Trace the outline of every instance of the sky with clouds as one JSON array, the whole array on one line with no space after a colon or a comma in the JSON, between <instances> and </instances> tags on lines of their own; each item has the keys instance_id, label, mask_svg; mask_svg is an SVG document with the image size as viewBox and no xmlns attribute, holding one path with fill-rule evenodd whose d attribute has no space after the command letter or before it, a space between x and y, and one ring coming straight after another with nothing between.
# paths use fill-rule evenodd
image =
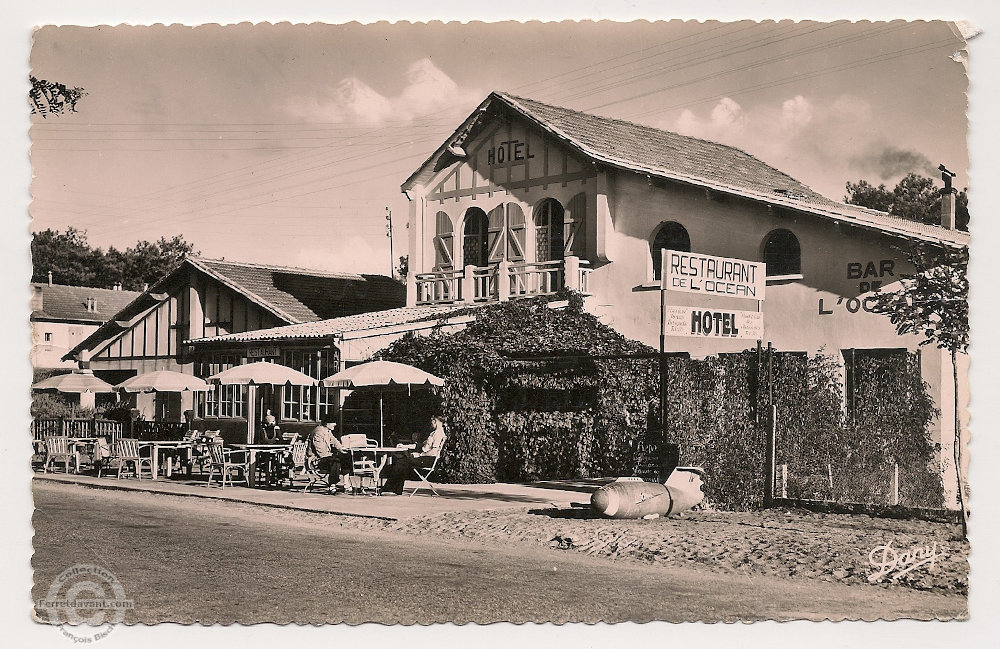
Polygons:
<instances>
[{"instance_id":1,"label":"sky with clouds","mask_svg":"<svg viewBox=\"0 0 1000 649\"><path fill-rule=\"evenodd\" d=\"M967 187L966 76L961 32L949 23L678 22L275 25L112 27L44 27L35 33L30 62L35 76L86 89L75 114L32 118L32 230L80 228L94 245L126 247L138 240L181 234L206 256L335 270L389 272L385 209L394 214L394 255L404 254L406 201L398 186L494 88L557 105L642 123L739 147L829 196L840 200L846 181L866 180L891 185L909 171L932 175L940 162L959 173L958 186Z\"/></svg>"}]
</instances>

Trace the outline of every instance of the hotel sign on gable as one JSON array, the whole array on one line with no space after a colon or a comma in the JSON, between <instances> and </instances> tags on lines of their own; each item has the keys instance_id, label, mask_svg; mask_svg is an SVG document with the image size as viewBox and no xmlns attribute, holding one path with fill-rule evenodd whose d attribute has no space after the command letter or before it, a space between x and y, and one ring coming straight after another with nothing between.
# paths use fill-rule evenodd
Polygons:
<instances>
[{"instance_id":1,"label":"hotel sign on gable","mask_svg":"<svg viewBox=\"0 0 1000 649\"><path fill-rule=\"evenodd\" d=\"M665 290L698 293L706 295L755 299L760 301L764 300L765 278L765 263L753 262L732 258L717 257L695 253L667 250L662 253L661 288Z\"/></svg>"}]
</instances>

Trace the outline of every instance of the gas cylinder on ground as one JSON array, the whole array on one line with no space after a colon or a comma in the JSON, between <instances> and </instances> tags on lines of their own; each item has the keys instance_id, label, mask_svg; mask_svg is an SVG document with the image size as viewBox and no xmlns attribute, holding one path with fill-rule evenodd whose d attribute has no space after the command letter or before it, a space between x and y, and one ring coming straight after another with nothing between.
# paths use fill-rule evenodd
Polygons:
<instances>
[{"instance_id":1,"label":"gas cylinder on ground","mask_svg":"<svg viewBox=\"0 0 1000 649\"><path fill-rule=\"evenodd\" d=\"M701 477L703 470L697 467L676 467L665 484L645 482L639 478L629 477L619 478L614 482L603 486L592 494L591 505L595 510L611 518L624 519L671 515L689 509L699 503L703 498Z\"/></svg>"}]
</instances>

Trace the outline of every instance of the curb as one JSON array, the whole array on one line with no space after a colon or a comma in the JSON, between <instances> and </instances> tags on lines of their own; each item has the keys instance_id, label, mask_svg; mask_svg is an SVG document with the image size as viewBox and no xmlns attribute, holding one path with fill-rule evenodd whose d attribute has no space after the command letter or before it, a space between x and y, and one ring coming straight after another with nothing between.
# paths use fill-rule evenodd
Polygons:
<instances>
[{"instance_id":1,"label":"curb","mask_svg":"<svg viewBox=\"0 0 1000 649\"><path fill-rule=\"evenodd\" d=\"M70 484L92 489L145 493L159 495L173 496L185 498L196 498L219 501L238 503L255 506L294 511L302 511L312 513L396 522L401 519L395 517L334 511L314 508L305 506L287 505L276 503L263 503L232 496L223 495L191 493L177 493L131 485L105 484L94 484L52 477L42 474L36 474L32 479L59 484Z\"/></svg>"}]
</instances>

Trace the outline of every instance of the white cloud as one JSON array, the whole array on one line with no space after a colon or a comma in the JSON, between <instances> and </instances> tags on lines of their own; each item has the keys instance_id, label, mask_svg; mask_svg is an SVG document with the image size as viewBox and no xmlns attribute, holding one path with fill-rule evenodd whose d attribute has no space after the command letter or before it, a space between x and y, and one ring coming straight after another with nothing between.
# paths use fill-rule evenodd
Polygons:
<instances>
[{"instance_id":1,"label":"white cloud","mask_svg":"<svg viewBox=\"0 0 1000 649\"><path fill-rule=\"evenodd\" d=\"M368 125L379 125L389 120L406 121L459 109L464 112L470 109L484 97L479 90L464 90L442 71L429 59L421 59L411 64L405 74L406 85L398 96L390 97L381 94L358 77L349 77L340 81L331 93L320 89L317 95L292 98L287 105L288 112L296 118L319 122L352 122Z\"/></svg>"},{"instance_id":2,"label":"white cloud","mask_svg":"<svg viewBox=\"0 0 1000 649\"><path fill-rule=\"evenodd\" d=\"M895 179L902 176L906 165L925 158L906 143L888 144L869 103L855 96L845 94L828 103L818 103L799 95L769 104L761 104L748 108L727 97L722 99L709 110L700 114L686 108L673 123L660 123L659 127L737 147L787 173L831 198L842 199L844 181L871 177L876 163L879 175L896 174ZM893 164L884 163L888 156ZM911 171L923 172L922 168Z\"/></svg>"}]
</instances>

